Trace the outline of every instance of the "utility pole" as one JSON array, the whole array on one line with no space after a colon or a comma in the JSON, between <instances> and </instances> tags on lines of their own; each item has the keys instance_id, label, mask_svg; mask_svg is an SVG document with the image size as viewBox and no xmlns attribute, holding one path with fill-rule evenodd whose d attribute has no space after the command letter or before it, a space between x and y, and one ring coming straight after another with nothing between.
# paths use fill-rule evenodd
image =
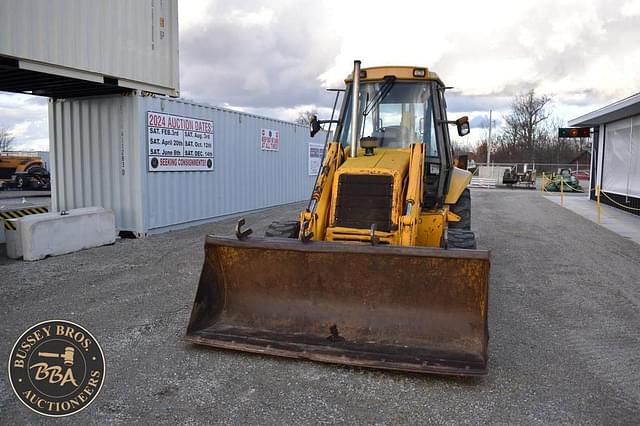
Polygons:
<instances>
[{"instance_id":1,"label":"utility pole","mask_svg":"<svg viewBox=\"0 0 640 426\"><path fill-rule=\"evenodd\" d=\"M492 110L490 110L489 119L489 128L487 146L487 166L491 165L490 164L491 143L492 120Z\"/></svg>"}]
</instances>

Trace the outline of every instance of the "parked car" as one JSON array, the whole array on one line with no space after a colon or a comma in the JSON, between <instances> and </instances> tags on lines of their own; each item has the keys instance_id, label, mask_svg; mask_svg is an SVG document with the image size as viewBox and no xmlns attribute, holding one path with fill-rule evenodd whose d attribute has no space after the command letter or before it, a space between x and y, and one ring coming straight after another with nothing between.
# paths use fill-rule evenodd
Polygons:
<instances>
[{"instance_id":1,"label":"parked car","mask_svg":"<svg viewBox=\"0 0 640 426\"><path fill-rule=\"evenodd\" d=\"M590 180L590 177L589 172L583 171L575 171L571 173L574 176L579 180Z\"/></svg>"}]
</instances>

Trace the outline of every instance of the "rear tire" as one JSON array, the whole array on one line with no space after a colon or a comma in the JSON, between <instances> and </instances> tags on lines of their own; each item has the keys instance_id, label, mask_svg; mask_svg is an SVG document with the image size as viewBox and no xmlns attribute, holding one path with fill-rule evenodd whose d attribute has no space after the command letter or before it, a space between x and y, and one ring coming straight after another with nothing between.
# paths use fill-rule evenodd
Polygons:
<instances>
[{"instance_id":1,"label":"rear tire","mask_svg":"<svg viewBox=\"0 0 640 426\"><path fill-rule=\"evenodd\" d=\"M469 230L471 229L471 200L470 191L467 187L462 193L458 200L455 204L450 207L451 211L460 217L460 222L449 222L448 225L449 228Z\"/></svg>"},{"instance_id":2,"label":"rear tire","mask_svg":"<svg viewBox=\"0 0 640 426\"><path fill-rule=\"evenodd\" d=\"M40 166L31 166L27 171L28 177L30 184L30 189L50 190L50 176L48 171L44 168Z\"/></svg>"},{"instance_id":3,"label":"rear tire","mask_svg":"<svg viewBox=\"0 0 640 426\"><path fill-rule=\"evenodd\" d=\"M45 175L49 173L42 167L38 166L37 166L31 166L26 172L27 174L32 175Z\"/></svg>"},{"instance_id":4,"label":"rear tire","mask_svg":"<svg viewBox=\"0 0 640 426\"><path fill-rule=\"evenodd\" d=\"M265 237L272 238L297 238L299 234L300 228L300 221L282 221L284 222L275 221L270 224L265 232Z\"/></svg>"},{"instance_id":5,"label":"rear tire","mask_svg":"<svg viewBox=\"0 0 640 426\"><path fill-rule=\"evenodd\" d=\"M22 190L26 189L27 187L26 182L27 182L25 178L22 176L17 176L15 180L15 185L17 189Z\"/></svg>"},{"instance_id":6,"label":"rear tire","mask_svg":"<svg viewBox=\"0 0 640 426\"><path fill-rule=\"evenodd\" d=\"M460 229L447 229L447 249L476 249L477 245L476 244L475 235L472 231Z\"/></svg>"}]
</instances>

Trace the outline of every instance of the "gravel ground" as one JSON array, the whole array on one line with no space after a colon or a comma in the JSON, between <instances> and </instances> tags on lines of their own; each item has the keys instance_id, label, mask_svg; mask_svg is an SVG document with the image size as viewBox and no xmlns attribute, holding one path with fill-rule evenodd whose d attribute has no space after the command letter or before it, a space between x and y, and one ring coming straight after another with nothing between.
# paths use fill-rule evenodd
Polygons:
<instances>
[{"instance_id":1,"label":"gravel ground","mask_svg":"<svg viewBox=\"0 0 640 426\"><path fill-rule=\"evenodd\" d=\"M117 244L32 263L10 261L0 252L2 332L0 343L0 358L7 359L15 339L32 324L50 318L68 319L86 326L101 343L107 362L106 380L98 399L84 412L62 419L48 419L31 412L18 401L8 384L6 368L0 369L0 424L46 423L71 424L103 423L146 424L258 423L263 424L335 423L424 423L609 424L637 423L640 416L640 261L640 247L550 202L533 191L473 189L473 227L479 232L479 247L492 249L490 312L490 353L489 376L478 379L447 378L358 369L191 346L182 341L203 259L203 242L205 233L230 233L235 219L137 240L119 240ZM271 220L292 218L301 205L291 205L247 215L247 222L259 233Z\"/></svg>"}]
</instances>

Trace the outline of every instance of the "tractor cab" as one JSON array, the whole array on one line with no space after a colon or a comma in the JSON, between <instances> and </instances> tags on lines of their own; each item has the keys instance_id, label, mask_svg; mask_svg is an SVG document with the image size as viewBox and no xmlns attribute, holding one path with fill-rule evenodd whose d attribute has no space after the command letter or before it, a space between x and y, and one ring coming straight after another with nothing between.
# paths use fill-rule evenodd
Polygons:
<instances>
[{"instance_id":1,"label":"tractor cab","mask_svg":"<svg viewBox=\"0 0 640 426\"><path fill-rule=\"evenodd\" d=\"M446 88L437 75L425 68L405 67L375 67L360 70L360 79L357 84L356 109L354 109L354 89L353 74L346 79L347 87L342 108L343 113L337 128L338 141L351 157L359 155L358 148L364 149L363 155L375 155L376 149L407 149L413 144L424 143L424 182L423 207L430 208L442 204L447 192L447 186L453 166L453 158L449 135L448 124L457 124L460 137L466 135L469 131L468 119L464 117L456 122L451 122L447 120L444 92ZM353 115L357 108L357 126L353 122ZM353 140L357 141L356 148L353 147ZM354 138L354 128L357 133Z\"/></svg>"}]
</instances>

